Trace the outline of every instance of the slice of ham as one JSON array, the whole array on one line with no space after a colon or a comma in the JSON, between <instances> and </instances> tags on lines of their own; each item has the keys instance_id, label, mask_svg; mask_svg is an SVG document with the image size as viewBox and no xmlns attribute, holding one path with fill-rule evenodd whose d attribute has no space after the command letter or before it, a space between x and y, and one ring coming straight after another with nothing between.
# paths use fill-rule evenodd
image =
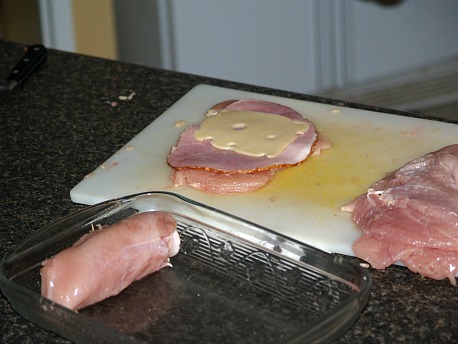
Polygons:
<instances>
[{"instance_id":1,"label":"slice of ham","mask_svg":"<svg viewBox=\"0 0 458 344\"><path fill-rule=\"evenodd\" d=\"M77 310L118 294L133 282L170 264L169 258L177 254L179 249L180 239L176 230L176 222L172 216L163 212L145 212L133 216L113 225L96 230L84 236L73 245L44 262L41 271L41 295L72 310Z\"/></svg>"},{"instance_id":2,"label":"slice of ham","mask_svg":"<svg viewBox=\"0 0 458 344\"><path fill-rule=\"evenodd\" d=\"M273 178L278 169L273 169L251 173L227 174L216 172L192 169L183 169L172 171L171 179L175 186L190 186L196 189L207 192L217 194L231 194L257 191L269 183ZM312 155L316 156L321 154L321 150L329 149L332 143L320 135L313 149Z\"/></svg>"},{"instance_id":3,"label":"slice of ham","mask_svg":"<svg viewBox=\"0 0 458 344\"><path fill-rule=\"evenodd\" d=\"M194 132L199 128L200 123L198 123L188 126L181 135L175 147L173 147L167 159L168 164L176 170L185 169L197 169L228 174L233 173L248 173L297 165L304 161L311 153L314 145L317 140L317 133L313 124L298 113L290 108L282 105L260 100L241 100L237 101L227 101L216 105L209 111L219 111L224 108L225 109L243 111L254 111L274 114L286 117L298 121L302 121L309 124L307 131L300 135L279 154L271 158L265 156L257 157L241 154L231 150L218 149L212 146L211 140L198 141L194 136Z\"/></svg>"},{"instance_id":4,"label":"slice of ham","mask_svg":"<svg viewBox=\"0 0 458 344\"><path fill-rule=\"evenodd\" d=\"M222 109L221 106L229 110L246 111L251 111L269 113L280 115L291 119L298 120L304 120L303 116L294 110L289 107L279 104L267 101L252 99L243 99L241 100L236 100L226 101L218 104L213 107L213 109L218 108ZM309 121L306 122L310 123Z\"/></svg>"},{"instance_id":5,"label":"slice of ham","mask_svg":"<svg viewBox=\"0 0 458 344\"><path fill-rule=\"evenodd\" d=\"M412 161L373 184L367 192L341 209L352 212L352 219L363 236L354 243L353 250L357 256L367 261L376 268L384 268L395 262L401 262L412 270L426 276L438 279L449 278L454 285L456 283L454 277L457 272L458 242L458 143L443 148Z\"/></svg>"}]
</instances>

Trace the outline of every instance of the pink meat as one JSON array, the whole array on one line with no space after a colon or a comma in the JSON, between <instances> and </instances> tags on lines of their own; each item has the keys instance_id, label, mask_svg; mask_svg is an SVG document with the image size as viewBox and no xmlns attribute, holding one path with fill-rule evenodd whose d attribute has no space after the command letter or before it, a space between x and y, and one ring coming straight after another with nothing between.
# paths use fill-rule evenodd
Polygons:
<instances>
[{"instance_id":1,"label":"pink meat","mask_svg":"<svg viewBox=\"0 0 458 344\"><path fill-rule=\"evenodd\" d=\"M322 135L318 134L317 139L312 149L312 155L315 156L319 156L323 150L330 149L331 147L331 142L326 138Z\"/></svg>"},{"instance_id":2,"label":"pink meat","mask_svg":"<svg viewBox=\"0 0 458 344\"><path fill-rule=\"evenodd\" d=\"M242 174L226 174L215 172L211 172L199 170L185 169L187 170L178 170L174 171L171 177L176 186L191 186L197 189L211 193L220 194L227 194L256 191L266 185L273 177L275 173L275 170L271 170Z\"/></svg>"},{"instance_id":3,"label":"pink meat","mask_svg":"<svg viewBox=\"0 0 458 344\"><path fill-rule=\"evenodd\" d=\"M383 179L374 183L368 191L342 209L352 212L352 220L364 236L355 242L353 249L357 256L369 262L376 268L383 268L395 262L400 261L413 270L427 276L439 279L447 278L456 272L456 258L458 254L458 143L425 155L408 163L399 169L390 173ZM433 260L427 263L425 257Z\"/></svg>"},{"instance_id":4,"label":"pink meat","mask_svg":"<svg viewBox=\"0 0 458 344\"><path fill-rule=\"evenodd\" d=\"M220 109L223 105L227 109L234 110L255 111L275 114L302 121L308 123L310 126L306 132L300 135L278 155L272 158L264 157L255 157L235 152L236 151L218 149L213 147L210 140L199 141L194 137L194 133L199 127L199 123L191 125L184 130L177 143L176 147L173 147L167 159L168 164L176 169L203 169L210 171L225 173L247 173L281 167L297 165L306 159L310 154L317 139L317 134L313 123L305 119L298 113L290 108L282 105L260 100L242 100L238 101L228 101L221 104L217 104L213 109Z\"/></svg>"},{"instance_id":5,"label":"pink meat","mask_svg":"<svg viewBox=\"0 0 458 344\"><path fill-rule=\"evenodd\" d=\"M172 216L163 212L145 212L133 216L113 225L96 230L84 236L71 247L64 250L44 262L41 271L41 295L73 310L77 310L105 299L119 293L134 281L139 279L166 266L170 266L169 257L173 256L178 253L180 241L176 228L176 222Z\"/></svg>"},{"instance_id":6,"label":"pink meat","mask_svg":"<svg viewBox=\"0 0 458 344\"><path fill-rule=\"evenodd\" d=\"M240 111L248 111L270 113L280 115L291 119L298 120L304 120L301 114L290 108L286 106L279 104L271 102L261 100L247 99L242 99L244 100L232 101L220 103L226 105L225 108L229 110ZM221 105L217 104L216 107L221 107ZM307 123L311 123L307 121Z\"/></svg>"},{"instance_id":7,"label":"pink meat","mask_svg":"<svg viewBox=\"0 0 458 344\"><path fill-rule=\"evenodd\" d=\"M392 264L397 262L401 262L412 271L420 274L423 276L439 280L446 278L450 280L453 285L457 285L455 277L458 271L458 250L451 250L421 247L390 242L385 241L366 236L363 236L354 243L353 248L358 257L371 263L372 268L383 269Z\"/></svg>"}]
</instances>

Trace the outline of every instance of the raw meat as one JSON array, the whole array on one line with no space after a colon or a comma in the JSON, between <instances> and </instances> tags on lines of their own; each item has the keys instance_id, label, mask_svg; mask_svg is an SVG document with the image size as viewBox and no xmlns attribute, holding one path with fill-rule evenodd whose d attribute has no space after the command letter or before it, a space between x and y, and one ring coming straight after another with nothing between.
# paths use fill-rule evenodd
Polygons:
<instances>
[{"instance_id":1,"label":"raw meat","mask_svg":"<svg viewBox=\"0 0 458 344\"><path fill-rule=\"evenodd\" d=\"M184 185L188 185L200 190L217 194L224 194L256 191L266 185L273 177L275 173L275 170L268 170L254 173L240 174L227 174L197 170L188 169L174 171L171 177L176 186Z\"/></svg>"},{"instance_id":2,"label":"raw meat","mask_svg":"<svg viewBox=\"0 0 458 344\"><path fill-rule=\"evenodd\" d=\"M412 271L420 274L423 276L440 280L448 277L452 284L456 284L455 276L457 272L458 260L458 250L450 250L425 247L417 247L417 246L379 240L369 236L363 236L355 242L354 249L358 257L370 262L372 267L378 269L382 269L396 262L401 262Z\"/></svg>"},{"instance_id":3,"label":"raw meat","mask_svg":"<svg viewBox=\"0 0 458 344\"><path fill-rule=\"evenodd\" d=\"M412 270L426 276L437 279L449 278L454 285L458 264L458 144L454 144L423 156L408 163L396 171L390 173L383 179L374 183L367 192L341 209L352 212L352 220L364 235L353 244L353 250L357 256L369 262L375 268L382 269L396 262L401 262Z\"/></svg>"},{"instance_id":4,"label":"raw meat","mask_svg":"<svg viewBox=\"0 0 458 344\"><path fill-rule=\"evenodd\" d=\"M194 131L199 128L199 124L194 124L185 129L180 138L177 145L171 152L168 159L168 163L176 169L198 169L216 172L227 173L248 173L295 165L299 164L309 156L317 136L314 130L310 130L302 135L287 147L283 152L272 158L264 156L258 157L241 154L234 151L214 148L211 143L211 140L199 141L194 138Z\"/></svg>"},{"instance_id":5,"label":"raw meat","mask_svg":"<svg viewBox=\"0 0 458 344\"><path fill-rule=\"evenodd\" d=\"M264 156L256 157L238 153L234 151L214 148L210 140L199 141L194 137L194 133L199 127L201 123L198 123L188 126L181 135L176 146L171 151L167 159L168 164L175 169L198 169L229 174L230 173L248 173L277 168L296 165L302 162L310 155L313 146L318 137L313 123L305 119L298 113L287 107L277 104L259 100L242 100L230 104L226 109L234 110L255 111L276 114L296 120L305 122L310 125L307 131L300 135L279 154L272 158ZM220 108L221 105L217 103L216 108Z\"/></svg>"},{"instance_id":6,"label":"raw meat","mask_svg":"<svg viewBox=\"0 0 458 344\"><path fill-rule=\"evenodd\" d=\"M312 148L312 153L310 153L314 156L319 156L323 150L330 149L331 147L331 142L326 138L322 135L318 134L317 139L314 144Z\"/></svg>"},{"instance_id":7,"label":"raw meat","mask_svg":"<svg viewBox=\"0 0 458 344\"><path fill-rule=\"evenodd\" d=\"M260 112L271 113L283 116L291 119L298 120L304 120L303 116L289 107L279 104L271 102L261 100L251 99L241 99L243 100L238 100L220 103L213 107L213 109L223 106L227 109L231 110L246 111L253 111Z\"/></svg>"},{"instance_id":8,"label":"raw meat","mask_svg":"<svg viewBox=\"0 0 458 344\"><path fill-rule=\"evenodd\" d=\"M310 155L320 155L321 151L331 147L331 142L317 133L314 125L297 112L290 108L279 104L260 100L248 99L244 100L229 100L216 104L207 112L207 116L212 116L224 109L236 111L249 111L270 113L289 118L296 121L302 121L309 124L307 131L300 135L279 154L274 157L261 156L256 157L238 153L232 150L218 149L212 146L211 140L198 141L193 134L199 128L200 123L193 124L185 129L175 147L173 147L167 159L168 164L175 169L170 177L176 186L183 186L187 185L207 192L221 194L251 192L259 189L269 183L278 169L294 166L300 164Z\"/></svg>"},{"instance_id":9,"label":"raw meat","mask_svg":"<svg viewBox=\"0 0 458 344\"><path fill-rule=\"evenodd\" d=\"M176 223L172 215L162 212L146 212L132 216L113 225L96 230L84 236L71 247L64 250L44 262L41 271L41 295L73 310L77 310L105 299L119 293L133 282L170 264L169 258L177 254L179 249L180 239L176 230Z\"/></svg>"}]
</instances>

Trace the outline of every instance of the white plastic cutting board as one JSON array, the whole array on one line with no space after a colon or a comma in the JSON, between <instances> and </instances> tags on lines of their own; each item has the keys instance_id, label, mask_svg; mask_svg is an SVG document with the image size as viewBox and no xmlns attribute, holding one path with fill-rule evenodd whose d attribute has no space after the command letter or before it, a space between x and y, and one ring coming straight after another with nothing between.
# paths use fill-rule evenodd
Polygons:
<instances>
[{"instance_id":1,"label":"white plastic cutting board","mask_svg":"<svg viewBox=\"0 0 458 344\"><path fill-rule=\"evenodd\" d=\"M160 190L178 193L200 202L244 218L326 251L352 255L351 245L359 235L350 219L350 214L341 211L340 207L368 189L371 183L381 178L388 172L419 156L452 143L458 143L458 125L321 104L204 85L199 85L188 93L94 171L87 171L87 176L70 191L71 199L75 202L90 205L113 198L146 191ZM314 122L319 132L332 142L332 149L323 152L321 156L308 158L302 165L278 172L272 182L261 190L252 193L229 195L213 195L185 187L174 187L169 178L172 169L166 164L166 157L185 127L176 125L184 121L186 125L203 120L206 111L216 103L227 99L255 98L281 103L294 109Z\"/></svg>"}]
</instances>

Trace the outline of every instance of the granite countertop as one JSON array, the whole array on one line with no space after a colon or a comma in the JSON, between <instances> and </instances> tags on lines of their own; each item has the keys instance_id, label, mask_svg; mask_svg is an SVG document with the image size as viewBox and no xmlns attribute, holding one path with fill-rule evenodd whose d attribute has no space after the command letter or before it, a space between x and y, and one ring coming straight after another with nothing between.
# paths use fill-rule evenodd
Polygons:
<instances>
[{"instance_id":1,"label":"granite countertop","mask_svg":"<svg viewBox=\"0 0 458 344\"><path fill-rule=\"evenodd\" d=\"M266 88L214 79L50 50L47 64L0 105L1 188L2 192L0 250L2 254L39 228L84 207L71 202L68 191L81 180L87 172L93 170L197 84L207 84L292 98L392 113L398 112ZM370 269L373 285L368 305L355 325L336 342L341 343L370 342L378 343L405 342L452 342L458 333L457 310L454 305L458 300L458 293L448 280L438 281L423 278L400 267L395 266L379 271ZM55 334L37 327L15 312L5 297L0 295L0 342L5 343L62 343L67 341ZM15 43L0 41L0 78L5 79L15 61L22 53L21 46ZM127 95L132 91L137 94L128 103L117 100L119 95ZM356 258L342 257L358 263ZM111 106L111 101L118 101L117 106Z\"/></svg>"}]
</instances>

